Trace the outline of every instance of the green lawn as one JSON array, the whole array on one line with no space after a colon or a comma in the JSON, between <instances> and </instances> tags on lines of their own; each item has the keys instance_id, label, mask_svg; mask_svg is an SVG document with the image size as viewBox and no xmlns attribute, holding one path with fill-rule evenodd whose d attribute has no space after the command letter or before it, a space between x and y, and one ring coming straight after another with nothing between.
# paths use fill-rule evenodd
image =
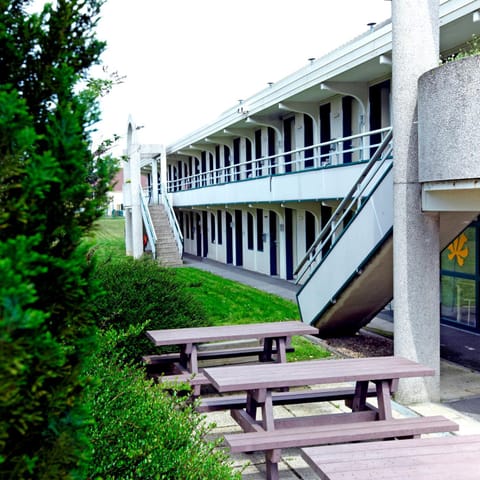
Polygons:
<instances>
[{"instance_id":1,"label":"green lawn","mask_svg":"<svg viewBox=\"0 0 480 480\"><path fill-rule=\"evenodd\" d=\"M300 319L296 303L251 287L213 274L196 268L183 267L176 269L177 276L182 280L193 295L200 300L204 306L213 325L221 325L263 322Z\"/></svg>"},{"instance_id":2,"label":"green lawn","mask_svg":"<svg viewBox=\"0 0 480 480\"><path fill-rule=\"evenodd\" d=\"M213 325L224 325L279 321L288 320L299 320L299 311L296 303L282 298L196 268L183 267L176 269L177 275L185 284L192 294L205 308L209 321ZM319 345L313 344L302 337L294 337L292 341L295 351L287 355L288 361L296 361L327 357L331 354Z\"/></svg>"},{"instance_id":3,"label":"green lawn","mask_svg":"<svg viewBox=\"0 0 480 480\"><path fill-rule=\"evenodd\" d=\"M191 293L204 307L209 323L217 325L239 324L300 319L297 304L282 298L196 268L188 267L175 268L179 280L184 283ZM119 259L125 257L124 228L124 217L104 217L99 220L93 235L87 239L95 250L95 256L99 262L109 259ZM293 342L295 352L288 354L288 359L292 361L305 360L329 356L329 352L317 345L313 344L301 337L294 337Z\"/></svg>"},{"instance_id":4,"label":"green lawn","mask_svg":"<svg viewBox=\"0 0 480 480\"><path fill-rule=\"evenodd\" d=\"M87 242L95 248L95 256L100 261L110 258L121 258L125 257L125 244L124 237L125 221L123 217L101 217L98 221L93 232L93 235L87 238Z\"/></svg>"}]
</instances>

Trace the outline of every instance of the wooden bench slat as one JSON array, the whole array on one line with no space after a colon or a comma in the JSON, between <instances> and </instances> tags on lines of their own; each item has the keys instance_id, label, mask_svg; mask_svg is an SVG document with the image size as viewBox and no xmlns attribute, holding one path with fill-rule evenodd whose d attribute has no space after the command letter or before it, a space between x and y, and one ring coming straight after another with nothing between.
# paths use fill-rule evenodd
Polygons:
<instances>
[{"instance_id":1,"label":"wooden bench slat","mask_svg":"<svg viewBox=\"0 0 480 480\"><path fill-rule=\"evenodd\" d=\"M372 382L385 380L394 381L398 378L404 378L433 375L434 370L399 357L374 357L374 361L368 358L325 360L315 360L274 364L261 364L251 365L248 369L243 366L225 366L205 369L205 374L210 377L213 385L221 392L258 389L266 388L271 389L286 387L301 387L308 385L340 383L354 381ZM377 358L381 360L376 363Z\"/></svg>"},{"instance_id":2,"label":"wooden bench slat","mask_svg":"<svg viewBox=\"0 0 480 480\"><path fill-rule=\"evenodd\" d=\"M317 334L319 330L300 321L283 321L279 322L253 323L252 324L230 325L185 328L156 330L150 330L146 332L147 337L151 339L154 344L158 346L167 345L175 345L183 343L201 343L226 340L226 341L241 340L254 338L255 339L289 337L294 335Z\"/></svg>"},{"instance_id":3,"label":"wooden bench slat","mask_svg":"<svg viewBox=\"0 0 480 480\"><path fill-rule=\"evenodd\" d=\"M173 353L169 353L150 355L146 355L142 357L142 362L147 365L156 365L165 363L178 361L180 359L180 355L177 351Z\"/></svg>"},{"instance_id":4,"label":"wooden bench slat","mask_svg":"<svg viewBox=\"0 0 480 480\"><path fill-rule=\"evenodd\" d=\"M427 467L431 469L433 465L438 465L443 464L443 468L450 463L461 462L470 463L475 460L478 460L478 450L467 452L457 452L453 451L440 453L431 453L427 455L420 455L409 459L408 464L409 468ZM356 473L363 470L368 471L376 470L379 471L387 470L390 468L400 469L402 466L406 466L406 459L401 457L392 457L386 458L378 458L374 460L357 460L354 467ZM329 464L325 464L323 470L328 473L350 471L352 470L352 462L340 462L336 461ZM381 475L378 475L377 478L385 478Z\"/></svg>"},{"instance_id":5,"label":"wooden bench slat","mask_svg":"<svg viewBox=\"0 0 480 480\"><path fill-rule=\"evenodd\" d=\"M299 429L305 427L312 427L330 425L349 424L363 422L373 422L378 420L378 412L375 410L366 410L353 412L311 415L296 417L279 418L274 420L274 425L276 430L284 430L289 431L292 429Z\"/></svg>"},{"instance_id":6,"label":"wooden bench slat","mask_svg":"<svg viewBox=\"0 0 480 480\"><path fill-rule=\"evenodd\" d=\"M370 470L357 470L345 472L324 472L320 478L331 480L402 480L412 479L437 480L478 480L479 476L479 466L478 457L464 458L462 463L459 462L462 460L450 462L443 456L443 463L434 463L425 465L394 467L386 465L382 468L373 468Z\"/></svg>"},{"instance_id":7,"label":"wooden bench slat","mask_svg":"<svg viewBox=\"0 0 480 480\"><path fill-rule=\"evenodd\" d=\"M420 417L362 422L350 424L329 425L295 428L279 431L250 432L225 435L225 441L233 453L242 452L265 451L276 449L295 447L304 447L316 445L380 439L399 437L405 437L423 434L455 431L459 428L457 424L442 416L434 416L432 417Z\"/></svg>"},{"instance_id":8,"label":"wooden bench slat","mask_svg":"<svg viewBox=\"0 0 480 480\"><path fill-rule=\"evenodd\" d=\"M285 392L272 392L272 401L274 405L288 405L300 403L319 402L353 399L355 389L350 387L338 389L323 389L325 390L315 389L296 390ZM246 402L246 394L240 394L238 395L231 395L220 397L214 397L202 398L197 410L201 412L208 412L222 410L245 408ZM367 396L373 398L376 394L376 390L374 386L368 389Z\"/></svg>"},{"instance_id":9,"label":"wooden bench slat","mask_svg":"<svg viewBox=\"0 0 480 480\"><path fill-rule=\"evenodd\" d=\"M153 374L152 377L156 380L163 383L169 382L176 383L188 383L193 386L198 385L209 385L209 381L201 372L196 374L186 373L182 373L167 375L163 375L161 374L157 375Z\"/></svg>"},{"instance_id":10,"label":"wooden bench slat","mask_svg":"<svg viewBox=\"0 0 480 480\"><path fill-rule=\"evenodd\" d=\"M240 357L245 356L253 356L263 354L263 349L262 345L257 347L231 348L216 350L197 350L197 357L199 360L203 360ZM142 357L142 361L147 365L153 365L178 361L180 358L180 352L173 352L175 353L170 353L151 355L146 355ZM294 347L286 347L286 352L294 352ZM275 355L278 353L276 348L272 348L272 354Z\"/></svg>"},{"instance_id":11,"label":"wooden bench slat","mask_svg":"<svg viewBox=\"0 0 480 480\"><path fill-rule=\"evenodd\" d=\"M336 461L343 458L353 461L357 460L408 456L412 449L419 454L428 453L442 449L447 453L452 452L452 446L457 446L465 450L475 450L480 451L480 435L451 436L446 436L412 439L396 443L388 442L380 442L370 443L367 449L363 443L354 443L315 447L308 447L303 449L304 453L313 458L318 463L329 462L332 458Z\"/></svg>"},{"instance_id":12,"label":"wooden bench slat","mask_svg":"<svg viewBox=\"0 0 480 480\"><path fill-rule=\"evenodd\" d=\"M369 480L383 478L402 480L409 478L427 478L431 480L447 480L459 478L466 480L478 478L478 471L480 467L480 458L478 454L480 446L480 435L468 435L466 436L446 436L427 438L402 440L393 442L373 442L353 444L345 444L317 447L309 447L302 449L302 456L305 460L321 478L332 480Z\"/></svg>"}]
</instances>

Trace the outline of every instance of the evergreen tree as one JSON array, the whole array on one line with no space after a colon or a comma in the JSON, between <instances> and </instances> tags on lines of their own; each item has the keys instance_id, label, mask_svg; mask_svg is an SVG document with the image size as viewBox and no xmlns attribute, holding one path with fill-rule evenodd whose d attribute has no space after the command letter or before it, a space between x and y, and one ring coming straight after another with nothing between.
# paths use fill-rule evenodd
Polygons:
<instances>
[{"instance_id":1,"label":"evergreen tree","mask_svg":"<svg viewBox=\"0 0 480 480\"><path fill-rule=\"evenodd\" d=\"M82 376L82 367L94 344L94 324L90 306L97 293L81 240L105 209L107 193L116 168L112 157L92 154L89 132L98 117L97 97L110 82L90 81L88 69L99 62L105 44L95 39L95 29L103 0L61 0L45 5L40 13L29 12L31 0L0 0L0 413L0 479L63 479L84 477L84 469L90 450L85 431L89 416L83 404L82 394L87 379Z\"/></svg>"}]
</instances>

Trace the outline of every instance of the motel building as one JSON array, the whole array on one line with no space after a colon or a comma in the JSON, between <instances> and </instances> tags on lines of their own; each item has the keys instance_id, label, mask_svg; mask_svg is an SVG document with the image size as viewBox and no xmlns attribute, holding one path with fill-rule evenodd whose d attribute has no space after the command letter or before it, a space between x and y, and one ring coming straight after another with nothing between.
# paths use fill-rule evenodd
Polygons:
<instances>
[{"instance_id":1,"label":"motel building","mask_svg":"<svg viewBox=\"0 0 480 480\"><path fill-rule=\"evenodd\" d=\"M440 370L440 322L480 335L478 300L480 293L480 55L443 63L439 62L467 49L473 35L480 34L480 0L392 0L392 19L377 25L323 57L311 60L301 69L228 109L215 121L168 145L139 145L134 120L129 118L127 137L127 162L124 177L124 199L127 253L139 258L147 247L164 264L175 264L186 253L299 283L297 299L302 320L319 328L321 337L354 333L394 300L394 353ZM408 379L400 385L396 398L409 403L439 399L439 373L433 378ZM141 187L142 178L147 178L148 188ZM168 258L173 252L177 261Z\"/></svg>"}]
</instances>

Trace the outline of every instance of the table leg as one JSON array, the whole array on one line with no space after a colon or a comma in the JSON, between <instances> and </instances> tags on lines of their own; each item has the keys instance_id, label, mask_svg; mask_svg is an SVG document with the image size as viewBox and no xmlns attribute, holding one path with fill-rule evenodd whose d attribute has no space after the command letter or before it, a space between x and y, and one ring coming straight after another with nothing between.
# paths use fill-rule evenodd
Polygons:
<instances>
[{"instance_id":1,"label":"table leg","mask_svg":"<svg viewBox=\"0 0 480 480\"><path fill-rule=\"evenodd\" d=\"M180 363L192 373L198 373L198 359L197 344L185 344L187 345L182 345L180 355Z\"/></svg>"},{"instance_id":2,"label":"table leg","mask_svg":"<svg viewBox=\"0 0 480 480\"><path fill-rule=\"evenodd\" d=\"M198 373L198 358L197 345L193 344L195 345L191 345L190 353L189 366L191 372L194 373Z\"/></svg>"},{"instance_id":3,"label":"table leg","mask_svg":"<svg viewBox=\"0 0 480 480\"><path fill-rule=\"evenodd\" d=\"M267 431L275 430L273 410L272 393L269 389L268 391L258 392L263 402L261 403L263 428ZM276 449L265 452L266 476L266 480L278 480L279 478L278 466L281 456L281 449Z\"/></svg>"},{"instance_id":4,"label":"table leg","mask_svg":"<svg viewBox=\"0 0 480 480\"><path fill-rule=\"evenodd\" d=\"M194 374L198 374L198 359L197 344L186 344L181 347L180 358L180 362L183 367L187 369L190 373ZM201 386L196 384L193 388L193 396L199 396L201 392Z\"/></svg>"},{"instance_id":5,"label":"table leg","mask_svg":"<svg viewBox=\"0 0 480 480\"><path fill-rule=\"evenodd\" d=\"M263 342L263 352L260 354L259 359L262 362L267 362L272 360L272 356L273 344L272 338L265 338Z\"/></svg>"},{"instance_id":6,"label":"table leg","mask_svg":"<svg viewBox=\"0 0 480 480\"><path fill-rule=\"evenodd\" d=\"M351 408L353 412L366 410L366 402L368 390L368 381L357 381L355 388L355 394L351 404Z\"/></svg>"},{"instance_id":7,"label":"table leg","mask_svg":"<svg viewBox=\"0 0 480 480\"><path fill-rule=\"evenodd\" d=\"M391 401L390 392L390 381L385 380L381 381L375 382L376 386L378 406L379 418L381 420L388 420L393 418L392 415Z\"/></svg>"},{"instance_id":8,"label":"table leg","mask_svg":"<svg viewBox=\"0 0 480 480\"><path fill-rule=\"evenodd\" d=\"M265 399L261 406L262 414L263 428L268 431L269 430L275 430L274 423L273 407L272 396L272 391L267 391L265 395Z\"/></svg>"},{"instance_id":9,"label":"table leg","mask_svg":"<svg viewBox=\"0 0 480 480\"><path fill-rule=\"evenodd\" d=\"M281 450L272 450L265 453L266 469L266 480L278 480L279 478L278 463L280 460L281 455L280 454Z\"/></svg>"},{"instance_id":10,"label":"table leg","mask_svg":"<svg viewBox=\"0 0 480 480\"><path fill-rule=\"evenodd\" d=\"M276 360L277 363L284 363L287 361L286 356L286 337L280 337L275 339L276 347L277 351Z\"/></svg>"},{"instance_id":11,"label":"table leg","mask_svg":"<svg viewBox=\"0 0 480 480\"><path fill-rule=\"evenodd\" d=\"M249 391L247 395L246 407L246 411L255 421L257 417L257 413L258 403L252 396Z\"/></svg>"},{"instance_id":12,"label":"table leg","mask_svg":"<svg viewBox=\"0 0 480 480\"><path fill-rule=\"evenodd\" d=\"M188 348L192 346L186 345L181 345L180 356L180 357L179 361L182 366L187 369L189 368L189 356L190 348Z\"/></svg>"}]
</instances>

